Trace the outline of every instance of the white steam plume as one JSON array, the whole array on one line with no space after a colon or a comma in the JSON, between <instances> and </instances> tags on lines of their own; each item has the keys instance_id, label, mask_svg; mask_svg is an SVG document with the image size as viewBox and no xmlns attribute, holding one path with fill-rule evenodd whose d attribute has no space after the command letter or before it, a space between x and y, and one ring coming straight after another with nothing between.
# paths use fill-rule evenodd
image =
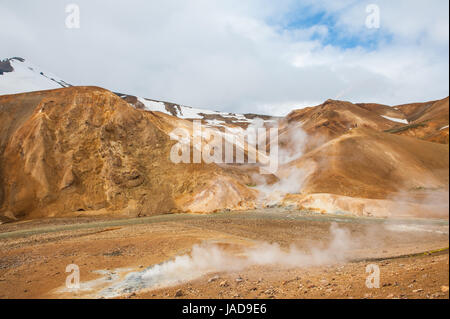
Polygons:
<instances>
[{"instance_id":1,"label":"white steam plume","mask_svg":"<svg viewBox=\"0 0 450 319\"><path fill-rule=\"evenodd\" d=\"M259 192L258 202L259 206L270 206L280 204L286 194L293 194L300 193L308 177L313 171L315 167L314 163L309 162L302 167L297 167L294 163L288 164L298 159L303 156L308 140L308 136L299 124L286 130L280 134L279 139L280 145L278 153L278 163L283 166L278 170L276 176L280 179L276 183L268 184L265 179L255 174L252 179L256 182L256 188Z\"/></svg>"},{"instance_id":2,"label":"white steam plume","mask_svg":"<svg viewBox=\"0 0 450 319\"><path fill-rule=\"evenodd\" d=\"M132 272L126 275L124 279L116 282L100 291L99 295L103 297L115 297L130 292L160 288L174 285L195 279L212 272L224 272L241 270L251 266L258 265L266 266L275 265L279 267L299 267L316 266L346 261L349 256L350 249L355 248L355 241L351 239L349 232L345 229L339 228L335 223L330 226L331 240L326 248L310 247L307 251L303 251L294 246L284 251L277 243L264 243L258 244L253 247L244 249L240 254L233 254L228 252L216 245L210 244L195 245L189 254L178 256L171 260L149 267L141 272ZM87 281L83 286L93 287Z\"/></svg>"}]
</instances>

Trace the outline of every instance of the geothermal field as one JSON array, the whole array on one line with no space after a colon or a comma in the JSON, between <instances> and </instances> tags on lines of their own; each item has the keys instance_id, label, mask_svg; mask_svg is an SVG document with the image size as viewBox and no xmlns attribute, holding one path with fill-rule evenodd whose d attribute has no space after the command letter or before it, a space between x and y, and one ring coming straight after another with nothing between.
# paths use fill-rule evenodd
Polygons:
<instances>
[{"instance_id":1,"label":"geothermal field","mask_svg":"<svg viewBox=\"0 0 450 319\"><path fill-rule=\"evenodd\" d=\"M180 319L209 318L289 318L343 316L411 317L424 310L433 315L449 302L449 50L449 0L276 0L118 0L110 1L0 0L0 314L6 319L9 305L14 316L31 310L33 314L84 317L93 313L89 307L99 306L101 319L124 310L125 315ZM49 306L43 312L35 306Z\"/></svg>"},{"instance_id":2,"label":"geothermal field","mask_svg":"<svg viewBox=\"0 0 450 319\"><path fill-rule=\"evenodd\" d=\"M4 224L0 236L2 246L1 298L259 298L449 298L446 288L448 281L448 222L440 220L405 219L395 220L312 213L296 209L269 208L240 212L223 212L210 215L176 214L151 217L116 219L97 217L67 218ZM80 287L76 289L66 287L66 266L78 264L80 272ZM367 288L367 278L373 270L367 271L367 265L378 265L380 274L379 288Z\"/></svg>"},{"instance_id":3,"label":"geothermal field","mask_svg":"<svg viewBox=\"0 0 450 319\"><path fill-rule=\"evenodd\" d=\"M73 86L28 66L24 58L12 58L1 61L0 88L15 87L28 81L43 82L42 90L24 93L0 91L0 285L0 298L262 298L449 298L449 227L448 220L449 198L449 99L391 106L380 104L327 100L321 104L294 110L282 117L218 112L148 99L111 91L99 87Z\"/></svg>"}]
</instances>

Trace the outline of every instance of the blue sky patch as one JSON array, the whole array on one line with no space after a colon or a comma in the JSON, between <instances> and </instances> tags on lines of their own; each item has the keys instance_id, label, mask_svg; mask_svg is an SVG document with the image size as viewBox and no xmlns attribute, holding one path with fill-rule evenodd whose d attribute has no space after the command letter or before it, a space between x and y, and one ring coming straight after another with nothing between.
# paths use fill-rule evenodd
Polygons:
<instances>
[{"instance_id":1,"label":"blue sky patch","mask_svg":"<svg viewBox=\"0 0 450 319\"><path fill-rule=\"evenodd\" d=\"M323 11L319 11L304 7L292 11L286 15L285 19L281 24L282 30L298 30L307 29L316 26L326 26L329 32L324 36L318 33L314 33L309 39L319 41L325 46L329 45L345 49L361 47L369 51L376 50L380 44L389 44L392 40L392 35L381 29L370 29L366 28L363 20L361 23L361 32L356 33L349 30L344 26L338 25L338 14L333 15Z\"/></svg>"}]
</instances>

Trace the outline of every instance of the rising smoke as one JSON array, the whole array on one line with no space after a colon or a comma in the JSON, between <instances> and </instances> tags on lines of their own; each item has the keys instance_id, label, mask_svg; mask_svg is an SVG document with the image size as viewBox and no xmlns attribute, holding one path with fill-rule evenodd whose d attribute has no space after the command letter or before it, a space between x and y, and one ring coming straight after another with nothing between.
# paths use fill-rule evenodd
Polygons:
<instances>
[{"instance_id":1,"label":"rising smoke","mask_svg":"<svg viewBox=\"0 0 450 319\"><path fill-rule=\"evenodd\" d=\"M266 266L289 267L293 268L300 267L327 265L346 261L349 257L349 251L357 246L346 229L340 228L333 223L330 228L331 239L327 247L311 247L305 250L301 250L295 246L291 246L287 249L283 249L279 244L264 242L242 250L239 254L233 254L216 245L207 243L194 246L189 254L178 256L171 260L149 267L142 271L128 273L123 280L119 280L108 287L100 291L99 296L104 297L115 297L127 293L143 290L148 290L175 285L198 278L209 273L238 271L255 265ZM88 282L84 286L92 287Z\"/></svg>"},{"instance_id":2,"label":"rising smoke","mask_svg":"<svg viewBox=\"0 0 450 319\"><path fill-rule=\"evenodd\" d=\"M300 127L296 127L285 130L280 134L279 139L280 146L278 152L278 162L280 166L276 174L278 181L274 183L268 183L266 179L256 174L251 177L256 183L256 189L259 191L258 206L261 207L277 205L281 203L285 195L301 193L302 189L311 173L313 172L316 166L314 162L310 161L306 162L300 167L296 165L295 161L299 159L303 156L308 140L308 136L304 130Z\"/></svg>"}]
</instances>

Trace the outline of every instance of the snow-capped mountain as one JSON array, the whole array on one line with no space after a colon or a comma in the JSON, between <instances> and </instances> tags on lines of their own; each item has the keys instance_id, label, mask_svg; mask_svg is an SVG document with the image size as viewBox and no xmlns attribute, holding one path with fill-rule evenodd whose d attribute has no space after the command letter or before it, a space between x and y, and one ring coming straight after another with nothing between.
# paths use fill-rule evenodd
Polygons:
<instances>
[{"instance_id":1,"label":"snow-capped mountain","mask_svg":"<svg viewBox=\"0 0 450 319\"><path fill-rule=\"evenodd\" d=\"M71 86L71 85L50 72L45 71L22 58L17 57L5 59L0 61L0 95L12 94L61 88Z\"/></svg>"},{"instance_id":2,"label":"snow-capped mountain","mask_svg":"<svg viewBox=\"0 0 450 319\"><path fill-rule=\"evenodd\" d=\"M14 57L0 60L0 95L13 94L54 89L73 86L52 73L45 71L22 58L18 57ZM166 102L114 92L114 93L136 108L152 111L162 112L182 119L197 120L201 120L208 125L218 127L230 124L245 127L252 123L255 118L260 118L268 122L272 121L272 117L268 116L252 114L242 114L214 111L175 104L170 102Z\"/></svg>"},{"instance_id":3,"label":"snow-capped mountain","mask_svg":"<svg viewBox=\"0 0 450 319\"><path fill-rule=\"evenodd\" d=\"M128 95L127 94L115 93L130 104L139 109L150 111L157 111L183 119L192 120L201 120L205 124L214 127L228 126L230 124L233 126L240 126L245 127L253 123L256 118L263 120L265 122L272 122L276 121L276 118L270 116L253 114L243 114L208 110L162 101Z\"/></svg>"}]
</instances>

